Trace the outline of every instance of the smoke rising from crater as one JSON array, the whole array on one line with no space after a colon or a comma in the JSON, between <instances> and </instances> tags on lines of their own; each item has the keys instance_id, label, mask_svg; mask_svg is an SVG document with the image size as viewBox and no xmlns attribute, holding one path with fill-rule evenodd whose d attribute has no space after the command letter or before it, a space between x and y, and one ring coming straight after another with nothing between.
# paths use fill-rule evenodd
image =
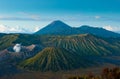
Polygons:
<instances>
[{"instance_id":1,"label":"smoke rising from crater","mask_svg":"<svg viewBox=\"0 0 120 79\"><path fill-rule=\"evenodd\" d=\"M16 44L13 48L14 51L16 52L20 52L21 50L21 44Z\"/></svg>"}]
</instances>

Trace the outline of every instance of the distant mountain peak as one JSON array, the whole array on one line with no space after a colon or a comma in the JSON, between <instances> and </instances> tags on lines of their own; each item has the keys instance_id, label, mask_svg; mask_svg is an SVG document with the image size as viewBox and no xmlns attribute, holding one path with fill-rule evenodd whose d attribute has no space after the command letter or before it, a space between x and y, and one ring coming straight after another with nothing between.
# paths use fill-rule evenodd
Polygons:
<instances>
[{"instance_id":1,"label":"distant mountain peak","mask_svg":"<svg viewBox=\"0 0 120 79\"><path fill-rule=\"evenodd\" d=\"M64 22L60 20L56 20L51 23L64 23Z\"/></svg>"},{"instance_id":2,"label":"distant mountain peak","mask_svg":"<svg viewBox=\"0 0 120 79\"><path fill-rule=\"evenodd\" d=\"M57 26L62 27L69 27L69 25L68 25L62 21L60 20L56 20L54 21L50 24L48 25L59 27Z\"/></svg>"},{"instance_id":3,"label":"distant mountain peak","mask_svg":"<svg viewBox=\"0 0 120 79\"><path fill-rule=\"evenodd\" d=\"M57 35L58 33L58 35L62 33L65 33L65 31L67 35L67 32L66 31L71 29L71 27L63 22L59 20L55 20L57 21L54 21L42 29L35 33L36 34L53 34Z\"/></svg>"},{"instance_id":4,"label":"distant mountain peak","mask_svg":"<svg viewBox=\"0 0 120 79\"><path fill-rule=\"evenodd\" d=\"M120 37L120 34L116 33L113 32L100 27L94 27L87 25L82 25L81 27L75 28L74 28L59 20L55 20L57 21L54 21L42 29L36 32L35 34L44 35L70 35L83 34L90 33L88 34L96 35L102 37Z\"/></svg>"}]
</instances>

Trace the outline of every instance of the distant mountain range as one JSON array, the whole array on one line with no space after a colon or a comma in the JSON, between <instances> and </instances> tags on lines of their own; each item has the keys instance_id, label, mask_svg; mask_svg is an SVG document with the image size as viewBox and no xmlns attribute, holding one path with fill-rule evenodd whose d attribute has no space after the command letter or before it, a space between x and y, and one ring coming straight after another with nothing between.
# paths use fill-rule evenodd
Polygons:
<instances>
[{"instance_id":1,"label":"distant mountain range","mask_svg":"<svg viewBox=\"0 0 120 79\"><path fill-rule=\"evenodd\" d=\"M19 64L20 68L28 70L41 71L53 71L68 70L80 68L89 67L94 64L94 66L98 64L94 63L98 61L94 60L94 61L83 57L96 56L113 56L120 55L120 51L119 49L120 47L116 45L119 44L120 46L120 43L118 43L115 45L114 43L112 44L108 42L101 38L96 37L92 35L86 34L82 34L80 35L62 36L47 36L41 39L42 42L45 47L44 49L34 56L33 57L26 60ZM84 63L85 62L87 63Z\"/></svg>"},{"instance_id":2,"label":"distant mountain range","mask_svg":"<svg viewBox=\"0 0 120 79\"><path fill-rule=\"evenodd\" d=\"M120 34L112 32L113 31L109 31L107 30L102 28L92 27L85 25L84 25L80 27L72 27L59 20L58 20L56 21L55 21L48 25L42 29L38 31L35 33L33 34L44 35L67 35L82 34L86 34L87 33L95 35L102 37L120 37Z\"/></svg>"},{"instance_id":3,"label":"distant mountain range","mask_svg":"<svg viewBox=\"0 0 120 79\"><path fill-rule=\"evenodd\" d=\"M18 72L19 72L19 69L25 71L46 71L60 71L72 70L76 69L89 67L99 65L104 62L112 64L117 64L115 63L119 61L112 62L114 61L110 62L111 60L106 59L106 60L101 57L112 56L120 56L120 34L109 31L102 28L95 28L87 26L83 26L76 28L71 27L68 25L60 21L54 21L54 22L50 24L44 28L37 32L33 34L0 34L0 61L3 63L0 63L0 67L4 67L5 68L0 68L0 70L5 72L8 73L8 71L6 72L6 69L10 70L9 74L10 73L15 72L10 69L13 69ZM13 50L13 46L19 43L23 44L22 45L21 51L19 53L14 51ZM0 73L0 77L1 75L1 73L4 74L1 72Z\"/></svg>"},{"instance_id":4,"label":"distant mountain range","mask_svg":"<svg viewBox=\"0 0 120 79\"><path fill-rule=\"evenodd\" d=\"M93 57L99 56L97 57L104 56L113 56L120 55L120 43L119 38L106 38L98 37L94 35L88 34L83 34L62 36L58 35L39 35L21 34L7 34L0 37L0 55L1 61L4 60L11 61L8 63L16 63L15 67L16 66L18 66L18 67L26 70L37 71L53 71L68 70L80 68L89 67L92 65L96 66L98 61L95 60L93 62L92 60L87 58L90 57L88 58L95 56ZM17 43L22 43L22 49L20 53L15 53L13 50L13 46ZM70 65L71 61L73 64Z\"/></svg>"}]
</instances>

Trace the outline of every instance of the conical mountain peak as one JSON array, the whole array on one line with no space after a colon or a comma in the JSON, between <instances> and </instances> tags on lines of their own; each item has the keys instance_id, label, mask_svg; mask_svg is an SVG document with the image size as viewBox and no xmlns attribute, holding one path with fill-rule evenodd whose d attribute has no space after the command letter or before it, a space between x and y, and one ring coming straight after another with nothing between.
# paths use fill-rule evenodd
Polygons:
<instances>
[{"instance_id":1,"label":"conical mountain peak","mask_svg":"<svg viewBox=\"0 0 120 79\"><path fill-rule=\"evenodd\" d=\"M67 33L71 28L70 26L59 20L55 20L57 21L54 21L42 29L35 33L37 34L41 34L46 35L50 34L57 35L64 35L62 34L66 35Z\"/></svg>"},{"instance_id":2,"label":"conical mountain peak","mask_svg":"<svg viewBox=\"0 0 120 79\"><path fill-rule=\"evenodd\" d=\"M71 27L60 20L56 20L54 21L50 24L47 26L58 27L62 27L66 28L67 27Z\"/></svg>"},{"instance_id":3,"label":"conical mountain peak","mask_svg":"<svg viewBox=\"0 0 120 79\"><path fill-rule=\"evenodd\" d=\"M56 20L51 23L56 24L63 24L65 23L60 20Z\"/></svg>"},{"instance_id":4,"label":"conical mountain peak","mask_svg":"<svg viewBox=\"0 0 120 79\"><path fill-rule=\"evenodd\" d=\"M28 70L43 71L55 71L66 70L75 69L80 67L80 62L79 62L80 60L78 56L79 55L77 55L74 53L68 51L68 50L61 48L52 47L48 47L44 49L35 56L29 59L24 61L21 63L20 62L20 67Z\"/></svg>"}]
</instances>

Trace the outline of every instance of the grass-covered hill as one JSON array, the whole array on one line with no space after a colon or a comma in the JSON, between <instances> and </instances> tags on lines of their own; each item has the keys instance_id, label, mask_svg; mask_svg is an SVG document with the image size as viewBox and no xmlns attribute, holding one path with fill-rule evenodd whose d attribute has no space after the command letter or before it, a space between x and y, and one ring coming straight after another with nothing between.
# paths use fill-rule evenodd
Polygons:
<instances>
[{"instance_id":1,"label":"grass-covered hill","mask_svg":"<svg viewBox=\"0 0 120 79\"><path fill-rule=\"evenodd\" d=\"M87 56L91 55L96 56L96 55L98 56L115 55L119 55L120 53L120 49L119 51L120 45L120 43L119 38L113 38L115 39L110 38L110 39L108 38L106 39L89 34L70 35L69 36L51 35L53 36L49 35L45 35L45 36L43 35L39 36L41 35L37 35L21 34L7 34L3 36L0 39L0 49L1 51L5 49L9 48L13 46L17 43L21 43L23 47L24 46L36 45L40 47L41 47L41 49L48 47L54 47L63 48L69 51L75 52L76 53L82 56ZM37 50L39 49L34 49Z\"/></svg>"},{"instance_id":2,"label":"grass-covered hill","mask_svg":"<svg viewBox=\"0 0 120 79\"><path fill-rule=\"evenodd\" d=\"M85 58L79 56L79 55L74 52L69 51L63 48L49 47L47 47L33 57L26 60L21 63L20 64L19 66L24 69L38 71L56 71L65 70L69 70L79 68L81 67L82 68L87 66L91 64L89 63L92 63L92 60L91 62L86 59L83 59ZM84 63L85 60L87 63Z\"/></svg>"},{"instance_id":3,"label":"grass-covered hill","mask_svg":"<svg viewBox=\"0 0 120 79\"><path fill-rule=\"evenodd\" d=\"M113 43L111 43L107 41L106 41L103 39L99 37L93 36L95 35L85 34L80 34L82 35L78 35L62 36L47 36L46 38L42 39L41 40L45 46L49 46L49 47L51 46L64 48L70 51L76 52L77 53L82 56L95 55L100 55L98 56L107 55L115 55L120 54L119 45L118 47L119 43L117 43L117 45Z\"/></svg>"},{"instance_id":4,"label":"grass-covered hill","mask_svg":"<svg viewBox=\"0 0 120 79\"><path fill-rule=\"evenodd\" d=\"M34 44L42 45L41 44L40 38L42 38L38 35L22 34L7 34L0 37L0 50L3 50L11 46L13 46L17 43L20 43L24 46L28 46Z\"/></svg>"},{"instance_id":5,"label":"grass-covered hill","mask_svg":"<svg viewBox=\"0 0 120 79\"><path fill-rule=\"evenodd\" d=\"M89 67L92 65L96 65L96 63L99 63L96 58L96 61L94 58L92 59L89 57L98 56L111 56L120 55L120 43L119 38L112 38L110 39L106 38L102 38L94 35L88 34L80 34L64 36L56 35L38 35L20 34L5 34L7 35L3 35L0 39L0 56L2 58L1 56L5 56L7 50L8 53L16 43L22 43L22 47L24 48L20 54L24 54L22 55L25 56L23 60L21 60L18 62L15 60L16 63L15 66L19 65L17 66L21 67L24 71L24 69L28 70L47 71L52 71L67 70L76 69L78 68ZM16 53L15 55L13 51L10 55L11 56L16 56ZM34 48L34 46L38 46L34 49L33 48ZM1 51L3 51L4 49L5 53ZM31 52L31 50L32 48L33 50ZM12 61L14 61L14 58L13 59ZM18 55L17 55L18 57L20 56ZM104 61L99 61L102 62ZM12 63L14 62L9 62ZM27 52L26 50L27 48ZM11 58L13 57L9 57Z\"/></svg>"}]
</instances>

